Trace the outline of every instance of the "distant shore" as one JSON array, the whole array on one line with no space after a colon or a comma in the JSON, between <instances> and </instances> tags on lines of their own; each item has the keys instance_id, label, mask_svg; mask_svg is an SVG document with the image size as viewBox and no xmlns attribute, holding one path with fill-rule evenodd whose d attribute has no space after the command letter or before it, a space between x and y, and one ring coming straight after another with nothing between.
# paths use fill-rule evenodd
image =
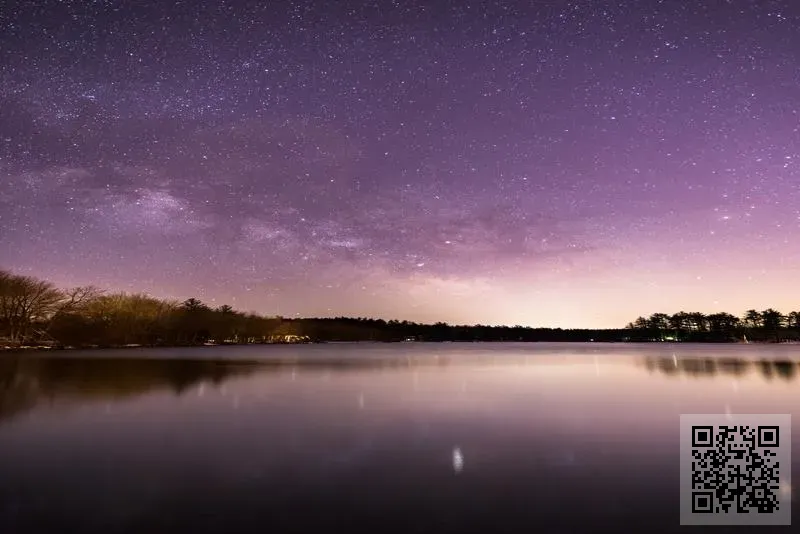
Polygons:
<instances>
[{"instance_id":1,"label":"distant shore","mask_svg":"<svg viewBox=\"0 0 800 534\"><path fill-rule=\"evenodd\" d=\"M233 344L237 345L324 342L466 342L679 343L743 343L800 341L800 310L783 314L775 309L747 310L740 318L724 311L710 314L699 312L656 313L638 318L623 328L569 328L475 324L421 323L405 320L362 317L285 317L238 311L227 305L211 306L193 297L180 302L156 298L145 294L110 293L91 286L62 289L47 281L0 270L0 350L25 351L72 347L80 348L174 347ZM532 308L539 315L547 310Z\"/></svg>"},{"instance_id":2,"label":"distant shore","mask_svg":"<svg viewBox=\"0 0 800 534\"><path fill-rule=\"evenodd\" d=\"M426 343L434 344L449 343L467 344L482 343L498 343L502 344L513 343L536 344L548 343L571 344L620 344L701 345L800 345L799 341L781 341L777 342L761 341L756 341L745 343L737 341L722 342L716 341L690 341L686 342L674 341L604 341L586 340L564 341L547 341L491 340L483 341L479 340L467 341L428 341L422 340L409 342L401 340L395 341L357 340L336 340L324 341L285 342L245 343L209 343L170 345L149 345L135 344L100 346L96 345L88 346L48 346L44 345L34 346L0 346L0 353L12 353L17 354L24 353L116 350L125 349L159 349L182 348L207 348L257 346L327 344L393 344Z\"/></svg>"}]
</instances>

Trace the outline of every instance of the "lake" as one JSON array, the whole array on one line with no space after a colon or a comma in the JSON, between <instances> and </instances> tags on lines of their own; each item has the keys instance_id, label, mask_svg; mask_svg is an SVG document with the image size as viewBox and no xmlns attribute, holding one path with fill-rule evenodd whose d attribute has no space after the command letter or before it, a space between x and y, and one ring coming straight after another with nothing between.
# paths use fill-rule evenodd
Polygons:
<instances>
[{"instance_id":1,"label":"lake","mask_svg":"<svg viewBox=\"0 0 800 534\"><path fill-rule=\"evenodd\" d=\"M678 533L704 530L679 525L679 415L683 413L784 413L800 416L799 346L619 344L453 344L402 343L140 349L0 355L0 532L172 533L299 532L521 532L554 533L632 532ZM717 527L715 532L761 532L776 527ZM796 459L800 438L793 430Z\"/></svg>"}]
</instances>

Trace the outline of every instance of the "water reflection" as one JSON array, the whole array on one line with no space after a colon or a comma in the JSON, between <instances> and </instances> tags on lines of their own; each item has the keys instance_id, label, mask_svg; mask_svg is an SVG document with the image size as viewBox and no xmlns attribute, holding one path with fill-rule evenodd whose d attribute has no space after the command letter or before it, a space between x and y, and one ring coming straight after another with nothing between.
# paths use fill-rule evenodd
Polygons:
<instances>
[{"instance_id":1,"label":"water reflection","mask_svg":"<svg viewBox=\"0 0 800 534\"><path fill-rule=\"evenodd\" d=\"M205 382L218 386L232 377L249 375L257 368L256 364L241 362L145 359L137 358L40 358L24 356L0 358L0 421L42 404L118 400L160 390L169 390L180 396L192 386L201 385L198 394L202 395Z\"/></svg>"},{"instance_id":2,"label":"water reflection","mask_svg":"<svg viewBox=\"0 0 800 534\"><path fill-rule=\"evenodd\" d=\"M463 455L459 447L455 447L453 450L452 455L453 470L457 474L461 472L464 466L464 460Z\"/></svg>"},{"instance_id":3,"label":"water reflection","mask_svg":"<svg viewBox=\"0 0 800 534\"><path fill-rule=\"evenodd\" d=\"M283 357L268 359L227 359L159 357L159 351L138 352L136 357L118 356L119 352L110 352L112 357L27 355L0 357L0 422L42 404L64 404L105 400L119 400L158 391L169 390L180 396L193 386L198 386L197 396L205 396L205 382L224 390L223 382L232 378L258 373L290 373L290 381L296 381L300 373L321 371L323 381L331 381L331 372L364 371L389 371L396 369L451 365L451 359L430 354L398 357L394 355L366 358L343 355L337 358L310 358ZM241 400L235 394L232 405L237 409ZM358 400L359 407L363 408L365 400L362 392Z\"/></svg>"},{"instance_id":4,"label":"water reflection","mask_svg":"<svg viewBox=\"0 0 800 534\"><path fill-rule=\"evenodd\" d=\"M743 377L751 373L758 373L764 378L769 380L777 378L787 381L793 381L798 378L800 362L785 359L775 360L759 359L761 360L722 358L679 357L674 355L670 357L644 357L644 365L650 372L657 372L671 376L710 377L725 375L737 378Z\"/></svg>"},{"instance_id":5,"label":"water reflection","mask_svg":"<svg viewBox=\"0 0 800 534\"><path fill-rule=\"evenodd\" d=\"M797 378L797 363L788 350L776 355L769 350L649 346L450 346L408 347L310 347L269 350L269 358L251 350L142 354L143 358L51 357L0 359L0 490L0 532L60 532L59 525L70 524L79 532L383 532L684 532L678 524L678 420L680 413L790 413L800 417L800 389L787 385ZM51 404L69 404L70 410L52 412ZM214 355L240 356L240 361L213 359ZM202 352L206 359L188 358Z\"/></svg>"},{"instance_id":6,"label":"water reflection","mask_svg":"<svg viewBox=\"0 0 800 534\"><path fill-rule=\"evenodd\" d=\"M24 356L0 358L0 421L31 409L42 403L51 404L117 400L157 391L170 391L179 396L194 386L198 386L197 396L204 396L206 382L226 394L224 382L232 378L265 373L287 374L294 383L302 373L321 371L323 381L331 381L331 372L364 371L386 372L406 368L411 371L413 391L418 391L420 386L420 369L434 367L442 368L470 364L498 367L541 368L543 363L552 363L545 353L538 357L511 354L500 360L494 355L486 357L465 355L461 361L456 357L439 354L374 358L345 357L334 359L311 358L304 360L295 358L267 360L233 360L157 358L36 357ZM678 377L706 378L727 376L733 379L732 388L738 389L739 379L756 374L768 380L795 381L800 375L800 363L789 359L737 358L724 355L717 357L687 356L657 351L657 355L647 355L639 359L649 372ZM620 360L594 355L589 359L584 358L569 362L573 366L591 362L595 377L602 378L601 365L618 364ZM458 391L462 396L469 393L468 380L460 379ZM357 406L364 410L365 402L364 391L357 394ZM232 404L237 408L241 398L234 394Z\"/></svg>"}]
</instances>

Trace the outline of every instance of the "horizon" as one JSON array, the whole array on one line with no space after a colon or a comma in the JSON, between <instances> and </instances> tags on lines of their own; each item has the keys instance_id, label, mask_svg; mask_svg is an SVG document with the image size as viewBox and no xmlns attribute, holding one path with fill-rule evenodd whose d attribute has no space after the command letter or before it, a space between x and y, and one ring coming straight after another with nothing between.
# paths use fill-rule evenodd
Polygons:
<instances>
[{"instance_id":1,"label":"horizon","mask_svg":"<svg viewBox=\"0 0 800 534\"><path fill-rule=\"evenodd\" d=\"M320 316L284 316L279 314L240 309L231 306L233 312L241 314L253 314L263 318L275 318L283 320L359 320L393 322L404 322L426 326L443 323L451 327L463 327L470 328L480 326L496 328L512 328L566 330L625 330L634 325L637 320L650 320L656 318L660 320L668 320L672 317L682 314L692 315L698 313L707 319L719 314L728 315L744 323L748 322L749 312L755 312L762 317L771 312L777 312L779 321L790 321L786 328L793 328L800 315L800 311L796 310L785 311L771 307L762 309L750 308L738 314L723 310L712 312L685 309L669 312L663 310L639 315L620 326L595 328L589 327L535 325L521 323L509 324L499 324L482 322L470 323L451 323L443 320L425 321L417 321L397 317L387 318L383 316L353 316L337 314ZM163 297L140 291L121 291L107 290L92 284L88 284L79 289L92 288L90 300L100 297L118 295L141 296L172 304L178 307L185 306L188 301L195 300L197 305L202 305L216 311L229 304L203 301L195 296L181 297ZM35 282L53 283L50 281L5 270L0 265L0 274L8 274L12 277L27 276ZM63 296L72 289L78 289L78 287L67 288L53 285L53 289L61 291ZM647 328L671 330L675 327L651 327Z\"/></svg>"},{"instance_id":2,"label":"horizon","mask_svg":"<svg viewBox=\"0 0 800 534\"><path fill-rule=\"evenodd\" d=\"M207 299L201 296L204 292L200 290L181 295L171 294L163 295L129 286L125 288L104 288L90 282L65 286L59 285L52 280L40 277L33 273L7 271L14 275L27 276L53 283L59 289L94 286L104 294L124 293L130 295L142 295L160 300L171 301L179 304L191 298L196 298L209 307L214 308L225 305L230 305L239 313L252 313L264 317L280 317L286 319L334 319L338 318L351 319L365 318L374 320L415 322L421 324L446 323L451 326L477 326L507 327L520 326L527 328L535 328L574 330L621 330L638 318L648 318L656 314L672 315L683 312L692 313L700 313L706 316L721 313L728 313L741 320L749 310L762 311L772 309L784 315L798 311L790 306L781 307L767 305L759 306L750 305L740 310L723 309L716 307L710 310L697 309L682 307L643 312L630 316L619 325L601 326L585 326L541 324L532 324L524 322L510 323L494 323L479 320L471 323L450 322L436 317L426 320L416 320L398 316L350 315L338 313L334 310L329 310L330 313L322 315L286 315L267 309L262 310L239 308L232 302L222 301L213 298ZM0 271L4 270L0 264Z\"/></svg>"},{"instance_id":3,"label":"horizon","mask_svg":"<svg viewBox=\"0 0 800 534\"><path fill-rule=\"evenodd\" d=\"M412 322L574 329L618 329L646 313L680 309L705 313L798 308L798 294L787 289L800 273L800 109L793 104L800 53L800 11L789 2L699 4L644 2L616 5L512 2L495 5L473 2L379 3L231 3L228 10L203 5L20 2L0 23L0 239L3 268L67 287L94 285L108 291L143 292L159 298L188 299L286 317L400 317Z\"/></svg>"}]
</instances>

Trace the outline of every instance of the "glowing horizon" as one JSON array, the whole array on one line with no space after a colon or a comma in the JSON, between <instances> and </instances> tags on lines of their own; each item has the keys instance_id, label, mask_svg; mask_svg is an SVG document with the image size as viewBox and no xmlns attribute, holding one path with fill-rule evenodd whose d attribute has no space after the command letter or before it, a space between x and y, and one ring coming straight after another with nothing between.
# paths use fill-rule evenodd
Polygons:
<instances>
[{"instance_id":1,"label":"glowing horizon","mask_svg":"<svg viewBox=\"0 0 800 534\"><path fill-rule=\"evenodd\" d=\"M0 95L0 267L67 286L92 284L110 291L144 292L163 298L198 298L211 304L288 317L362 316L423 322L574 328L621 328L639 316L686 311L743 313L747 309L797 310L797 298L787 287L800 275L800 112L787 97L800 57L796 15L776 5L667 6L649 1L632 6L542 6L520 1L502 5L387 4L383 10L351 11L335 3L310 4L304 15L280 5L196 14L191 7L145 2L135 7L57 4L43 16L32 6L17 7L4 22ZM31 26L46 34L15 30Z\"/></svg>"}]
</instances>

